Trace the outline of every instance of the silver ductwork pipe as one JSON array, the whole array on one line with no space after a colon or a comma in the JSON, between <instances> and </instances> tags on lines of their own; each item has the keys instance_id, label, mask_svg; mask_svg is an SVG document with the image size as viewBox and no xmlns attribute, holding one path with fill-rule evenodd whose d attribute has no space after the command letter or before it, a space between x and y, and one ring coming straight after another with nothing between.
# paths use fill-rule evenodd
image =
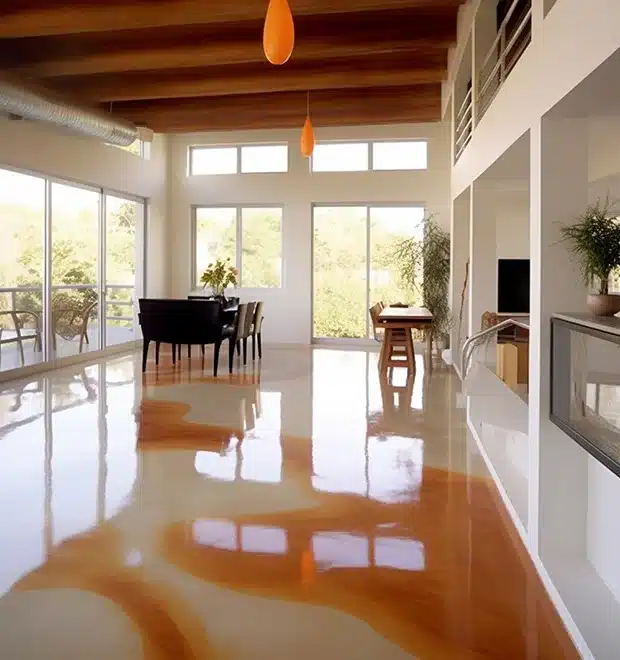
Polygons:
<instances>
[{"instance_id":1,"label":"silver ductwork pipe","mask_svg":"<svg viewBox=\"0 0 620 660\"><path fill-rule=\"evenodd\" d=\"M115 118L105 113L94 110L87 110L55 98L46 92L27 88L16 82L0 78L0 112L4 112L10 115L53 124L79 134L98 138L108 143L120 146L130 146L138 137L138 128L129 122Z\"/></svg>"}]
</instances>

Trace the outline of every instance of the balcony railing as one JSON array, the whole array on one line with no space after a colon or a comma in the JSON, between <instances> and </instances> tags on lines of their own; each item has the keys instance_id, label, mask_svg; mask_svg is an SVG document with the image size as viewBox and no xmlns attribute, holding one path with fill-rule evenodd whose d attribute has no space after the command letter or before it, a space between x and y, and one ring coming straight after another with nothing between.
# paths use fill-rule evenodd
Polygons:
<instances>
[{"instance_id":1,"label":"balcony railing","mask_svg":"<svg viewBox=\"0 0 620 660\"><path fill-rule=\"evenodd\" d=\"M103 287L103 297L99 298L97 284L52 285L51 316L50 356L64 357L104 347L100 340L105 339L105 346L123 344L137 339L134 316L135 286L131 284L108 284ZM43 285L33 286L0 287L0 371L42 362L45 358L43 350L45 332L43 294ZM115 292L120 299L114 299ZM102 319L105 328L101 328Z\"/></svg>"},{"instance_id":2,"label":"balcony railing","mask_svg":"<svg viewBox=\"0 0 620 660\"><path fill-rule=\"evenodd\" d=\"M513 0L504 19L479 71L478 78L479 82L477 98L477 121L483 116L511 71L531 41L532 24L532 6L530 0Z\"/></svg>"},{"instance_id":3,"label":"balcony railing","mask_svg":"<svg viewBox=\"0 0 620 660\"><path fill-rule=\"evenodd\" d=\"M108 306L129 307L130 313L134 306L133 293L136 286L132 285L105 284L104 289L107 295L107 291L130 291L132 294L130 300L120 300L108 299L106 294L105 304L106 310L105 321L124 321L133 323L134 319L132 315L128 316L123 316L107 314ZM43 286L0 287L0 298L3 294L7 294L10 298L10 304L9 309L13 310L18 309L23 309L23 306L18 298L19 294L33 294L42 296ZM90 291L97 292L98 288L97 284L88 284L54 285L51 287L52 295L57 292L80 291ZM42 311L42 304L36 309L26 310L40 314Z\"/></svg>"},{"instance_id":4,"label":"balcony railing","mask_svg":"<svg viewBox=\"0 0 620 660\"><path fill-rule=\"evenodd\" d=\"M472 90L470 87L456 115L455 122L455 162L459 158L464 149L470 141L473 130L473 97Z\"/></svg>"}]
</instances>

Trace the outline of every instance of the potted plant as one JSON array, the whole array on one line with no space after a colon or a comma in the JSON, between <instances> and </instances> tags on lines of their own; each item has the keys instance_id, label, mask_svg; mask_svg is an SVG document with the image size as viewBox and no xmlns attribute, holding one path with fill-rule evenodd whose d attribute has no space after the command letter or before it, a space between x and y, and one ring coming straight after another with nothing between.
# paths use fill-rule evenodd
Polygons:
<instances>
[{"instance_id":1,"label":"potted plant","mask_svg":"<svg viewBox=\"0 0 620 660\"><path fill-rule=\"evenodd\" d=\"M613 210L613 205L607 200L603 203L599 200L594 204L589 206L583 214L577 217L574 223L561 228L563 240L570 242L570 250L580 263L584 282L590 289L595 288L596 293L589 293L587 301L589 310L595 315L604 316L612 316L620 311L620 295L609 294L609 278L613 271L620 266L620 224Z\"/></svg>"},{"instance_id":2,"label":"potted plant","mask_svg":"<svg viewBox=\"0 0 620 660\"><path fill-rule=\"evenodd\" d=\"M402 241L397 247L395 253L402 280L412 289L420 291L424 305L433 315L433 322L431 328L432 338L438 347L446 347L448 334L453 324L449 301L450 261L450 235L440 227L432 214L422 221L423 231L423 240L412 238Z\"/></svg>"},{"instance_id":3,"label":"potted plant","mask_svg":"<svg viewBox=\"0 0 620 660\"><path fill-rule=\"evenodd\" d=\"M230 285L236 286L238 273L236 268L231 263L230 257L226 260L218 259L207 266L200 279L203 284L203 288L210 286L213 292L214 296L223 298L225 289Z\"/></svg>"}]
</instances>

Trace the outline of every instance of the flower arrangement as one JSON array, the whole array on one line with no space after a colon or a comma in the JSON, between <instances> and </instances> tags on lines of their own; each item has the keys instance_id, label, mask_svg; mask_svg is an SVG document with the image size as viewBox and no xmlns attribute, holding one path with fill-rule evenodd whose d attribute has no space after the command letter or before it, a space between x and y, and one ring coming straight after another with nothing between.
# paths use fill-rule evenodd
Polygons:
<instances>
[{"instance_id":1,"label":"flower arrangement","mask_svg":"<svg viewBox=\"0 0 620 660\"><path fill-rule=\"evenodd\" d=\"M203 284L203 288L210 285L216 295L222 296L225 289L230 285L236 286L238 273L237 269L233 266L229 258L225 260L218 259L207 266L200 279Z\"/></svg>"}]
</instances>

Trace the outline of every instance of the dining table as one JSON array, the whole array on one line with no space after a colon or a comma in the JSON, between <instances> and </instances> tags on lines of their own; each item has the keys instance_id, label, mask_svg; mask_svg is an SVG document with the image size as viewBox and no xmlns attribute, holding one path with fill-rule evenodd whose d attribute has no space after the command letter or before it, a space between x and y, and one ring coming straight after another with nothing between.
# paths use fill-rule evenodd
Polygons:
<instances>
[{"instance_id":1,"label":"dining table","mask_svg":"<svg viewBox=\"0 0 620 660\"><path fill-rule=\"evenodd\" d=\"M425 307L407 307L396 306L392 307L385 307L380 313L378 319L380 324L387 332L381 348L379 363L381 367L389 362L391 349L389 339L391 330L405 330L408 346L407 353L413 356L414 354L411 330L416 329L426 331L428 361L429 369L432 364L432 332L433 314ZM415 364L409 366L415 372Z\"/></svg>"}]
</instances>

